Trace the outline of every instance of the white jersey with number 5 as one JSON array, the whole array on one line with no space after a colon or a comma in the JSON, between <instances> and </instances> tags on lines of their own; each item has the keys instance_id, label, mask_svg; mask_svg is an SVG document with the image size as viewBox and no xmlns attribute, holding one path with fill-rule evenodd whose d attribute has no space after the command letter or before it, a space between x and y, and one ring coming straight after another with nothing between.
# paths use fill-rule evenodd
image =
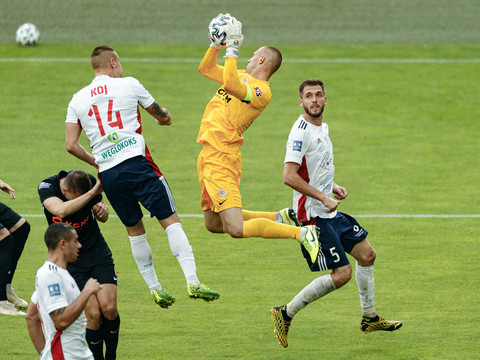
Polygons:
<instances>
[{"instance_id":1,"label":"white jersey with number 5","mask_svg":"<svg viewBox=\"0 0 480 360\"><path fill-rule=\"evenodd\" d=\"M142 134L141 121L138 104L145 108L153 104L154 99L138 80L132 77L120 78L113 78L106 75L100 75L95 77L91 83L75 94L69 104L66 119L66 123L80 124L89 140L93 155L100 172L109 169L130 158L140 155L145 156L145 141Z\"/></svg>"},{"instance_id":2,"label":"white jersey with number 5","mask_svg":"<svg viewBox=\"0 0 480 360\"><path fill-rule=\"evenodd\" d=\"M44 264L37 272L35 280L35 291L32 296L31 301L37 305L38 310L46 343L40 358L41 360L60 359L87 359L92 360L93 356L85 340L86 326L86 319L83 311L78 318L64 330L57 330L50 316L50 313L70 305L76 300L80 293L80 291L75 281L66 269L61 268L51 262L47 261Z\"/></svg>"},{"instance_id":3,"label":"white jersey with number 5","mask_svg":"<svg viewBox=\"0 0 480 360\"><path fill-rule=\"evenodd\" d=\"M291 130L286 147L285 163L290 162L296 163L300 165L298 173L308 184L322 192L328 197L332 197L333 191L334 172L333 155L333 147L329 135L328 125L324 122L319 126L309 123L301 115L294 124ZM326 213L326 208L320 201L306 196L294 190L293 203L294 210L296 211L299 221L304 222L316 217L327 218L332 218L336 216L336 211L332 213Z\"/></svg>"}]
</instances>

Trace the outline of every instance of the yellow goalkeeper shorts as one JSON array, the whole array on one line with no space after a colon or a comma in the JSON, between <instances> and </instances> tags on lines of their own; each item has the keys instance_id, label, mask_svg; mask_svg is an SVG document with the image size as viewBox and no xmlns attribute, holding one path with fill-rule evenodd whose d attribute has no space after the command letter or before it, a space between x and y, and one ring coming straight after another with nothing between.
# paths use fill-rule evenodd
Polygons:
<instances>
[{"instance_id":1,"label":"yellow goalkeeper shorts","mask_svg":"<svg viewBox=\"0 0 480 360\"><path fill-rule=\"evenodd\" d=\"M206 145L202 150L199 155L197 163L197 173L201 191L201 206L203 210L210 210L217 213L223 210L236 207L242 208L240 189L241 169L242 161L240 151L232 153L223 153L210 146Z\"/></svg>"}]
</instances>

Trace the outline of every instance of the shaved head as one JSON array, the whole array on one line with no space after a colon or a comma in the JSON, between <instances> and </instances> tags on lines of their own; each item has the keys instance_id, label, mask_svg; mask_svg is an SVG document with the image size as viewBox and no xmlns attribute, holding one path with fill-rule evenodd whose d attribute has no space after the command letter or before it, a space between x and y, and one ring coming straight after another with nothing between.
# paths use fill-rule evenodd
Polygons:
<instances>
[{"instance_id":1,"label":"shaved head","mask_svg":"<svg viewBox=\"0 0 480 360\"><path fill-rule=\"evenodd\" d=\"M91 64L94 70L103 69L108 67L108 64L111 58L116 58L118 57L115 51L112 47L105 45L100 45L95 48L92 52L91 57Z\"/></svg>"},{"instance_id":2,"label":"shaved head","mask_svg":"<svg viewBox=\"0 0 480 360\"><path fill-rule=\"evenodd\" d=\"M271 46L266 46L261 48L261 50L264 54L265 58L268 59L268 62L270 66L271 71L270 76L274 74L280 67L282 63L282 55L279 49L276 48Z\"/></svg>"}]
</instances>

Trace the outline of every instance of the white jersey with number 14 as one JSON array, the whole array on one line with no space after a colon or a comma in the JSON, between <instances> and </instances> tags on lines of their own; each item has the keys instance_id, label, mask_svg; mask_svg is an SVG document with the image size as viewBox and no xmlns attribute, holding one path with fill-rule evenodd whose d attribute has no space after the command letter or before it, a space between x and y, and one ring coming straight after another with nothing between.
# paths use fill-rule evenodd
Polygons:
<instances>
[{"instance_id":1,"label":"white jersey with number 14","mask_svg":"<svg viewBox=\"0 0 480 360\"><path fill-rule=\"evenodd\" d=\"M138 104L145 108L153 104L154 99L138 80L132 77L120 78L114 78L104 75L100 75L95 77L91 83L75 94L69 104L66 119L66 123L80 124L89 140L93 155L100 172L109 169L130 158L140 155L145 156L145 141L142 134L141 119Z\"/></svg>"}]
</instances>

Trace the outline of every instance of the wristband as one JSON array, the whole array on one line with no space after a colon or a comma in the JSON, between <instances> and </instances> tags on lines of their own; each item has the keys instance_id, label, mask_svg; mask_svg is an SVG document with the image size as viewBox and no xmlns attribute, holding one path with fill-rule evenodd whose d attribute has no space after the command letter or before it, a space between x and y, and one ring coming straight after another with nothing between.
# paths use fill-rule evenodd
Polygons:
<instances>
[{"instance_id":1,"label":"wristband","mask_svg":"<svg viewBox=\"0 0 480 360\"><path fill-rule=\"evenodd\" d=\"M238 49L240 49L236 46L230 46L226 48L226 53L225 57L233 57L238 58Z\"/></svg>"}]
</instances>

